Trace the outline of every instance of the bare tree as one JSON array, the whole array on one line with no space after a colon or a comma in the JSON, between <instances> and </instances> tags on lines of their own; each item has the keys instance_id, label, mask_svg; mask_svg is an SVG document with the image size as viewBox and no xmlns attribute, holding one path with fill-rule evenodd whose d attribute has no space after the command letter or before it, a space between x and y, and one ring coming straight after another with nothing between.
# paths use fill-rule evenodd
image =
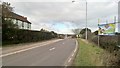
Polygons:
<instances>
[{"instance_id":1,"label":"bare tree","mask_svg":"<svg viewBox=\"0 0 120 68\"><path fill-rule=\"evenodd\" d=\"M83 30L78 28L76 29L72 29L72 32L77 35L79 35L81 30Z\"/></svg>"}]
</instances>

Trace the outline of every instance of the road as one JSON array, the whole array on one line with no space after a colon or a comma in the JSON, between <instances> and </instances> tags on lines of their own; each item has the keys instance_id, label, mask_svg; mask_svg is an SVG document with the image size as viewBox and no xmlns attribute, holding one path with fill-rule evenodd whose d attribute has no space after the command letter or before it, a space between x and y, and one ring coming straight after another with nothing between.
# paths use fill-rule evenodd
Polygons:
<instances>
[{"instance_id":1,"label":"road","mask_svg":"<svg viewBox=\"0 0 120 68\"><path fill-rule=\"evenodd\" d=\"M10 55L2 57L2 62L3 66L64 66L67 60L69 63L70 59L69 61L68 59L71 54L76 48L76 40L74 39L65 39L57 42L42 46L43 47L39 47L29 50L15 54Z\"/></svg>"}]
</instances>

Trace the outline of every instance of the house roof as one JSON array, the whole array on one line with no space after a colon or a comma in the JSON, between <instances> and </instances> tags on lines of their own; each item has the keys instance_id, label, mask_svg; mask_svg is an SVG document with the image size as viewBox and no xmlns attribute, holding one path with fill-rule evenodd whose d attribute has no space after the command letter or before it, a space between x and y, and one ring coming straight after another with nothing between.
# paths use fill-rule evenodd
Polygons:
<instances>
[{"instance_id":1,"label":"house roof","mask_svg":"<svg viewBox=\"0 0 120 68\"><path fill-rule=\"evenodd\" d=\"M3 12L3 17L16 19L19 20L23 21L24 22L30 23L31 24L31 22L30 22L26 19L28 18L17 14L13 12Z\"/></svg>"}]
</instances>

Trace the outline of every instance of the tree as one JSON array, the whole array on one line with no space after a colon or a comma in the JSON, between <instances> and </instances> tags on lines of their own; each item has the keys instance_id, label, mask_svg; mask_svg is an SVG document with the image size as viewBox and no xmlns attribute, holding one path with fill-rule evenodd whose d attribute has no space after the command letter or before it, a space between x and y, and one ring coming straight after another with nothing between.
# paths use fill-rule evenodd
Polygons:
<instances>
[{"instance_id":1,"label":"tree","mask_svg":"<svg viewBox=\"0 0 120 68\"><path fill-rule=\"evenodd\" d=\"M80 33L81 29L72 29L72 32L77 35Z\"/></svg>"},{"instance_id":2,"label":"tree","mask_svg":"<svg viewBox=\"0 0 120 68\"><path fill-rule=\"evenodd\" d=\"M92 33L95 35L98 35L98 30Z\"/></svg>"},{"instance_id":3,"label":"tree","mask_svg":"<svg viewBox=\"0 0 120 68\"><path fill-rule=\"evenodd\" d=\"M87 36L89 40L92 35L91 30L88 28L83 28L85 29L83 29L80 31L81 37L85 39L86 37L86 29L87 29Z\"/></svg>"},{"instance_id":4,"label":"tree","mask_svg":"<svg viewBox=\"0 0 120 68\"><path fill-rule=\"evenodd\" d=\"M7 2L3 2L2 5L2 12L8 13L9 12L13 12L13 7L11 7L11 4Z\"/></svg>"},{"instance_id":5,"label":"tree","mask_svg":"<svg viewBox=\"0 0 120 68\"><path fill-rule=\"evenodd\" d=\"M14 25L12 20L5 20L3 17L2 19L3 24L2 22L2 28L5 29L10 28L14 28L18 29L18 27L15 23Z\"/></svg>"},{"instance_id":6,"label":"tree","mask_svg":"<svg viewBox=\"0 0 120 68\"><path fill-rule=\"evenodd\" d=\"M5 20L5 17L9 17L11 13L12 11L13 13L13 7L11 7L11 4L7 2L3 2L1 6L2 6L2 27L3 29L10 28L17 28L19 27L15 24L13 24L13 22L11 19L7 20L9 19Z\"/></svg>"},{"instance_id":7,"label":"tree","mask_svg":"<svg viewBox=\"0 0 120 68\"><path fill-rule=\"evenodd\" d=\"M53 31L51 31L51 34L54 38L57 37L57 33L56 33Z\"/></svg>"},{"instance_id":8,"label":"tree","mask_svg":"<svg viewBox=\"0 0 120 68\"><path fill-rule=\"evenodd\" d=\"M2 5L2 34L3 38L2 36L3 41L8 40L6 39L13 40L13 38L18 37L16 36L17 30L14 30L18 28L19 27L15 24L13 22L11 19L4 19L7 17L11 17L9 16L12 11L13 13L13 8L9 5L11 4L7 2L3 2L1 6L0 4L1 7Z\"/></svg>"},{"instance_id":9,"label":"tree","mask_svg":"<svg viewBox=\"0 0 120 68\"><path fill-rule=\"evenodd\" d=\"M50 32L42 28L40 31L43 32Z\"/></svg>"},{"instance_id":10,"label":"tree","mask_svg":"<svg viewBox=\"0 0 120 68\"><path fill-rule=\"evenodd\" d=\"M85 34L86 33L86 28L85 28L81 30L80 33L81 34ZM90 32L91 34L91 31L88 27L87 29L87 32Z\"/></svg>"}]
</instances>

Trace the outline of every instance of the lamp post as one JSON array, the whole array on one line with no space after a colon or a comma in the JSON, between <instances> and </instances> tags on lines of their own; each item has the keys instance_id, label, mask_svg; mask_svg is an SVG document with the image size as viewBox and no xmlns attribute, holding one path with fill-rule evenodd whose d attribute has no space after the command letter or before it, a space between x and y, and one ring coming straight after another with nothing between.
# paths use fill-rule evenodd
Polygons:
<instances>
[{"instance_id":1,"label":"lamp post","mask_svg":"<svg viewBox=\"0 0 120 68\"><path fill-rule=\"evenodd\" d=\"M87 0L86 2L86 41L88 39L88 35L87 28Z\"/></svg>"},{"instance_id":2,"label":"lamp post","mask_svg":"<svg viewBox=\"0 0 120 68\"><path fill-rule=\"evenodd\" d=\"M88 18L87 9L88 11L87 7L87 3L88 5L87 0L85 0L86 2L86 33L85 31L86 36L85 37L87 41L88 37L88 33L87 30L88 32L87 27L87 19L88 21L87 16ZM76 1L71 1L74 3Z\"/></svg>"}]
</instances>

